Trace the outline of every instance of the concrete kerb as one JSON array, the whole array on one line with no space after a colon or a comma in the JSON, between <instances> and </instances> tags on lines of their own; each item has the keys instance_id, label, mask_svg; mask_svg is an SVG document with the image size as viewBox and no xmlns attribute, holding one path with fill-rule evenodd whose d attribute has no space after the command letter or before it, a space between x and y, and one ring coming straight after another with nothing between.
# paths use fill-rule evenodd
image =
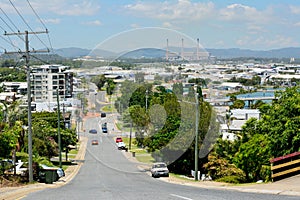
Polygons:
<instances>
[{"instance_id":1,"label":"concrete kerb","mask_svg":"<svg viewBox=\"0 0 300 200\"><path fill-rule=\"evenodd\" d=\"M181 179L171 176L169 177L161 177L159 180L174 184L178 184L196 187L204 188L208 189L229 190L243 192L253 193L270 194L281 195L300 196L300 185L296 183L292 186L288 184L278 182L272 183L255 183L251 185L234 185L226 183L217 182L211 181L202 181L194 182L187 180ZM140 162L134 157L132 156L131 152L125 152L124 150L123 154L128 160L136 164L138 168L142 171L148 172L149 176L151 175L149 171L152 164L148 164Z\"/></svg>"},{"instance_id":2,"label":"concrete kerb","mask_svg":"<svg viewBox=\"0 0 300 200\"><path fill-rule=\"evenodd\" d=\"M24 197L30 193L48 188L54 188L62 186L68 183L75 177L83 163L81 162L76 165L69 166L65 172L65 177L62 178L56 182L52 184L39 183L31 184L19 187L6 187L0 188L0 199L3 200L12 200L19 199ZM84 160L88 138L84 137L80 137L80 145L79 150L75 158L75 160Z\"/></svg>"}]
</instances>

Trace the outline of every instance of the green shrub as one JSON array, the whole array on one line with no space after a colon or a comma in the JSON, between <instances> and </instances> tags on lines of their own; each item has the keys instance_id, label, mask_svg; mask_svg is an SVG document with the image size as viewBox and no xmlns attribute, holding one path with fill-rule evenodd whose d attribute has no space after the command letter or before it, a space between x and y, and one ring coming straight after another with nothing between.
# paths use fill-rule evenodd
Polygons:
<instances>
[{"instance_id":1,"label":"green shrub","mask_svg":"<svg viewBox=\"0 0 300 200\"><path fill-rule=\"evenodd\" d=\"M208 157L208 161L204 166L208 173L212 178L214 180L222 180L222 178L227 177L238 177L233 179L239 183L244 182L246 176L242 169L237 168L234 164L230 164L229 161L223 158L221 158L217 155L215 153L211 153Z\"/></svg>"},{"instance_id":2,"label":"green shrub","mask_svg":"<svg viewBox=\"0 0 300 200\"><path fill-rule=\"evenodd\" d=\"M266 165L262 165L261 169L260 170L260 178L264 180L264 182L268 182L271 181L271 167Z\"/></svg>"},{"instance_id":3,"label":"green shrub","mask_svg":"<svg viewBox=\"0 0 300 200\"><path fill-rule=\"evenodd\" d=\"M239 176L233 175L229 176L225 176L221 178L215 180L215 181L220 182L231 183L235 184L242 183L246 180L245 179Z\"/></svg>"}]
</instances>

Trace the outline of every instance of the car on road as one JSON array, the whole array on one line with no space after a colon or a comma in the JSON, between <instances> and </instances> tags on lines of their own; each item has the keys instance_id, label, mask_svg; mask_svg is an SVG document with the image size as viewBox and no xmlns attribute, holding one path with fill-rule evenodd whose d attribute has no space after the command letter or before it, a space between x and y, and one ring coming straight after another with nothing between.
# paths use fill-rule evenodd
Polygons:
<instances>
[{"instance_id":1,"label":"car on road","mask_svg":"<svg viewBox=\"0 0 300 200\"><path fill-rule=\"evenodd\" d=\"M122 138L121 137L117 137L116 139L116 143L123 142Z\"/></svg>"},{"instance_id":2,"label":"car on road","mask_svg":"<svg viewBox=\"0 0 300 200\"><path fill-rule=\"evenodd\" d=\"M150 171L151 171L152 178L153 177L155 177L156 178L164 176L165 177L169 177L169 171L167 167L167 164L163 162L156 162L158 163L153 163L153 164Z\"/></svg>"},{"instance_id":3,"label":"car on road","mask_svg":"<svg viewBox=\"0 0 300 200\"><path fill-rule=\"evenodd\" d=\"M90 131L89 129L89 133L93 134L97 134L97 130L95 129L91 129Z\"/></svg>"},{"instance_id":4,"label":"car on road","mask_svg":"<svg viewBox=\"0 0 300 200\"><path fill-rule=\"evenodd\" d=\"M102 112L101 111L101 116L100 114L101 118L102 118L106 117L106 113Z\"/></svg>"},{"instance_id":5,"label":"car on road","mask_svg":"<svg viewBox=\"0 0 300 200\"><path fill-rule=\"evenodd\" d=\"M126 150L127 152L127 148L124 142L119 142L117 143L118 149L119 150Z\"/></svg>"},{"instance_id":6,"label":"car on road","mask_svg":"<svg viewBox=\"0 0 300 200\"><path fill-rule=\"evenodd\" d=\"M102 127L102 131L103 133L107 133L108 131L109 130L105 127Z\"/></svg>"},{"instance_id":7,"label":"car on road","mask_svg":"<svg viewBox=\"0 0 300 200\"><path fill-rule=\"evenodd\" d=\"M94 145L98 145L98 140L92 140L91 144Z\"/></svg>"}]
</instances>

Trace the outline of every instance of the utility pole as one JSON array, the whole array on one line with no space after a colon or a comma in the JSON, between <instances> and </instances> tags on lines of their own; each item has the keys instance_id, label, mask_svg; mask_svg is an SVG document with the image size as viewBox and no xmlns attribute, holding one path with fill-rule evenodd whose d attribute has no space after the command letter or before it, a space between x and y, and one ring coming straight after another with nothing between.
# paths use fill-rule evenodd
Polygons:
<instances>
[{"instance_id":1,"label":"utility pole","mask_svg":"<svg viewBox=\"0 0 300 200\"><path fill-rule=\"evenodd\" d=\"M194 156L195 162L195 171L194 180L197 181L198 181L198 162L199 158L198 141L199 135L198 131L199 127L199 96L197 92L197 85L195 85L195 103L193 102L185 101L181 101L187 103L194 105L195 105L196 114L195 117L195 150Z\"/></svg>"},{"instance_id":2,"label":"utility pole","mask_svg":"<svg viewBox=\"0 0 300 200\"><path fill-rule=\"evenodd\" d=\"M26 32L21 32L9 33L5 32L4 36L19 35L25 35L25 51L11 52L7 52L5 49L5 54L14 54L18 53L19 54L24 53L23 57L25 58L26 67L27 71L27 92L28 112L28 156L29 154L28 162L29 178L29 182L33 182L33 170L32 159L33 155L32 150L32 124L31 105L31 89L30 70L29 62L30 58L30 53L49 52L49 50L34 50L34 49L30 51L29 48L29 42L28 35L31 34L37 34L48 33L48 30L45 31L33 32L24 31Z\"/></svg>"},{"instance_id":3,"label":"utility pole","mask_svg":"<svg viewBox=\"0 0 300 200\"><path fill-rule=\"evenodd\" d=\"M59 153L59 167L62 168L62 157L61 152L62 154L61 141L60 126L60 108L59 97L59 93L58 89L56 90L57 94L57 102L58 118L58 137Z\"/></svg>"},{"instance_id":4,"label":"utility pole","mask_svg":"<svg viewBox=\"0 0 300 200\"><path fill-rule=\"evenodd\" d=\"M132 121L131 119L130 126L130 131L129 144L129 150L131 150L132 134Z\"/></svg>"},{"instance_id":5,"label":"utility pole","mask_svg":"<svg viewBox=\"0 0 300 200\"><path fill-rule=\"evenodd\" d=\"M198 181L198 158L199 160L198 151L199 153L198 148L198 138L199 132L198 134L199 118L199 102L197 90L197 85L196 88L195 94L196 108L196 118L195 122L196 120L195 129L195 181Z\"/></svg>"}]
</instances>

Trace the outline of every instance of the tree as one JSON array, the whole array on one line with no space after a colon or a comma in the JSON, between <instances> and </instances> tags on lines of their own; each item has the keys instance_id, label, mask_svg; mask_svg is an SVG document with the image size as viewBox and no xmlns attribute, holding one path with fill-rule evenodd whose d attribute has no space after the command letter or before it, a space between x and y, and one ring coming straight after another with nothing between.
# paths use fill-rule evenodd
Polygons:
<instances>
[{"instance_id":1,"label":"tree","mask_svg":"<svg viewBox=\"0 0 300 200\"><path fill-rule=\"evenodd\" d=\"M139 105L131 105L129 109L130 116L133 122L138 130L138 135L136 135L136 138L138 146L142 146L143 144L144 139L145 135L144 135L149 122L149 118L146 112L146 110Z\"/></svg>"},{"instance_id":2,"label":"tree","mask_svg":"<svg viewBox=\"0 0 300 200\"><path fill-rule=\"evenodd\" d=\"M15 126L12 127L6 126L5 127L0 133L0 158L7 158L11 157L11 153L13 149L16 149L17 145L18 136L21 131L22 131L22 127L20 127L21 122L16 122Z\"/></svg>"},{"instance_id":3,"label":"tree","mask_svg":"<svg viewBox=\"0 0 300 200\"><path fill-rule=\"evenodd\" d=\"M232 105L230 105L230 109L241 109L245 107L245 102L242 100L238 99L234 101Z\"/></svg>"},{"instance_id":4,"label":"tree","mask_svg":"<svg viewBox=\"0 0 300 200\"><path fill-rule=\"evenodd\" d=\"M239 149L238 153L235 155L234 159L234 163L241 169L245 172L247 181L256 181L261 179L260 174L263 165L269 165L270 152L269 145L269 141L267 137L263 135L259 134L254 134L247 142L242 144Z\"/></svg>"},{"instance_id":5,"label":"tree","mask_svg":"<svg viewBox=\"0 0 300 200\"><path fill-rule=\"evenodd\" d=\"M100 74L102 75L98 75L96 76L91 78L91 82L92 82L97 86L98 90L102 90L101 89L104 85L106 83L107 79L106 79L104 74Z\"/></svg>"},{"instance_id":6,"label":"tree","mask_svg":"<svg viewBox=\"0 0 300 200\"><path fill-rule=\"evenodd\" d=\"M300 143L300 105L300 96L299 87L291 87L293 88L288 88L284 91L276 92L275 96L278 100L273 101L271 106L265 110L262 116L262 120L260 125L262 130L261 131L262 133L267 135L270 140L271 155L274 157L278 157L284 155L299 151Z\"/></svg>"},{"instance_id":7,"label":"tree","mask_svg":"<svg viewBox=\"0 0 300 200\"><path fill-rule=\"evenodd\" d=\"M107 79L106 81L107 85L106 88L106 92L108 95L112 95L116 85L112 79Z\"/></svg>"},{"instance_id":8,"label":"tree","mask_svg":"<svg viewBox=\"0 0 300 200\"><path fill-rule=\"evenodd\" d=\"M135 74L135 82L138 83L144 83L144 78L145 74L141 72L139 72Z\"/></svg>"},{"instance_id":9,"label":"tree","mask_svg":"<svg viewBox=\"0 0 300 200\"><path fill-rule=\"evenodd\" d=\"M181 98L183 94L183 84L181 83L175 83L175 85L174 83L172 87L174 88L172 90L175 95L179 98L181 99Z\"/></svg>"}]
</instances>

